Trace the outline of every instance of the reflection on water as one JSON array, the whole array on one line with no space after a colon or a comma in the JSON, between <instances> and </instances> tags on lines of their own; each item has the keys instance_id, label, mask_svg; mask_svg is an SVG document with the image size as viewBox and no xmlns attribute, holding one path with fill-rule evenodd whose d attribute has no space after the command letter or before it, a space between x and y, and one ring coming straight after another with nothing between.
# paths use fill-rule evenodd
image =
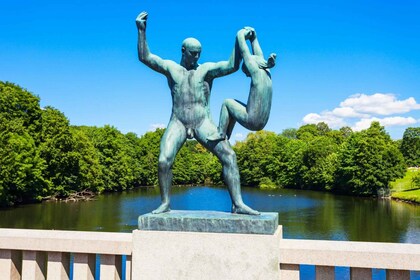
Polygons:
<instances>
[{"instance_id":1,"label":"reflection on water","mask_svg":"<svg viewBox=\"0 0 420 280\"><path fill-rule=\"evenodd\" d=\"M248 200L254 205L259 205L258 209L265 211L279 211L280 222L284 227L284 236L288 238L364 241L414 243L420 243L420 237L418 233L420 229L420 207L388 200L381 200L334 195L334 194L309 191L289 190L264 191L252 189L246 192Z\"/></svg>"},{"instance_id":2,"label":"reflection on water","mask_svg":"<svg viewBox=\"0 0 420 280\"><path fill-rule=\"evenodd\" d=\"M412 243L420 243L420 207L394 201L369 199L334 195L327 193L309 191L289 190L261 190L250 188L243 188L244 201L252 207L260 211L269 212L278 212L280 222L283 226L284 236L290 238L389 242ZM137 219L139 215L147 213L156 208L160 203L160 196L157 188L140 188L133 191L99 196L96 201L78 202L49 202L40 204L20 206L16 208L1 211L0 227L99 231L122 232L129 232L137 227ZM172 209L230 211L231 206L230 198L226 189L217 187L173 187L172 192Z\"/></svg>"}]
</instances>

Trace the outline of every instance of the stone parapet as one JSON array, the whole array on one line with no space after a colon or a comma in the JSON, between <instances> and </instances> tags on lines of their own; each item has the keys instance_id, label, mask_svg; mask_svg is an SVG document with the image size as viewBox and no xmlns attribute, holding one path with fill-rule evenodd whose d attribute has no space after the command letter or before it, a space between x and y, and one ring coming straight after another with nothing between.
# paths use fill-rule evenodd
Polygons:
<instances>
[{"instance_id":1,"label":"stone parapet","mask_svg":"<svg viewBox=\"0 0 420 280\"><path fill-rule=\"evenodd\" d=\"M225 233L198 232L156 231L134 230L133 235L133 256L132 279L236 279L240 280L249 279L279 279L280 273L280 252L278 248L283 233L280 225L274 234L247 234Z\"/></svg>"}]
</instances>

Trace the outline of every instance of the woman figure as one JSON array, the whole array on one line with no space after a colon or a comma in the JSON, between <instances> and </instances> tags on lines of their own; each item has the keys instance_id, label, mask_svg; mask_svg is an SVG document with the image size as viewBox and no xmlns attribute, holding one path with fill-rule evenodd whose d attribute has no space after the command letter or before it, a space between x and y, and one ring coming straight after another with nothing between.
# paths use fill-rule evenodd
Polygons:
<instances>
[{"instance_id":1,"label":"woman figure","mask_svg":"<svg viewBox=\"0 0 420 280\"><path fill-rule=\"evenodd\" d=\"M210 135L206 139L213 141L223 140L230 137L236 121L249 130L255 131L263 129L268 120L271 108L272 92L272 83L269 69L275 65L276 54L271 54L266 62L264 59L263 54L258 41L255 30L250 27L246 27L237 32L237 40L239 49L243 60L242 69L246 76L251 77L250 91L247 104L241 102L233 99L226 99L223 103L221 110L218 129L218 133ZM250 41L253 53L250 52L246 40Z\"/></svg>"}]
</instances>

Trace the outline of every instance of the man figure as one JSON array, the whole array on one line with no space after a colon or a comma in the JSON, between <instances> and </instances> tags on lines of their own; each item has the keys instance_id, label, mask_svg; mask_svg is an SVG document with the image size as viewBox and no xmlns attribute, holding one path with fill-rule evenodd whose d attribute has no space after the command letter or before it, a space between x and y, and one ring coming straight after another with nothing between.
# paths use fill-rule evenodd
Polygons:
<instances>
[{"instance_id":1,"label":"man figure","mask_svg":"<svg viewBox=\"0 0 420 280\"><path fill-rule=\"evenodd\" d=\"M172 182L172 168L175 157L187 138L194 138L205 147L218 157L222 164L224 180L231 196L233 213L256 215L260 214L243 203L241 193L239 173L236 161L236 156L228 141L215 141L207 140L208 136L217 133L217 129L211 119L209 101L213 79L232 73L239 69L240 58L237 48L234 49L229 60L216 63L205 63L199 66L198 62L201 52L201 45L199 41L193 38L188 38L183 41L182 48L182 58L180 64L170 60L164 60L150 52L146 39L146 32L147 12L141 12L136 20L138 31L138 50L139 60L152 69L166 76L171 92L173 104L171 119L161 140L158 170L158 175L162 204L152 212L156 214L170 211L170 200L169 195Z\"/></svg>"}]
</instances>

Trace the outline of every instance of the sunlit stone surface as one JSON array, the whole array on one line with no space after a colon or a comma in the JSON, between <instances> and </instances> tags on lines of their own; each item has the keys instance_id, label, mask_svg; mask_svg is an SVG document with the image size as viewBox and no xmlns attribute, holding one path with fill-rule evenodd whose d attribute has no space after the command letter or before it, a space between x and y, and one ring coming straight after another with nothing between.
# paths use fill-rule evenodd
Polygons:
<instances>
[{"instance_id":1,"label":"sunlit stone surface","mask_svg":"<svg viewBox=\"0 0 420 280\"><path fill-rule=\"evenodd\" d=\"M222 212L210 211L172 211L159 214L146 214L138 217L138 225L140 230L167 231L205 232L230 233L259 234L273 234L278 226L278 213L261 213L261 215L245 215Z\"/></svg>"}]
</instances>

